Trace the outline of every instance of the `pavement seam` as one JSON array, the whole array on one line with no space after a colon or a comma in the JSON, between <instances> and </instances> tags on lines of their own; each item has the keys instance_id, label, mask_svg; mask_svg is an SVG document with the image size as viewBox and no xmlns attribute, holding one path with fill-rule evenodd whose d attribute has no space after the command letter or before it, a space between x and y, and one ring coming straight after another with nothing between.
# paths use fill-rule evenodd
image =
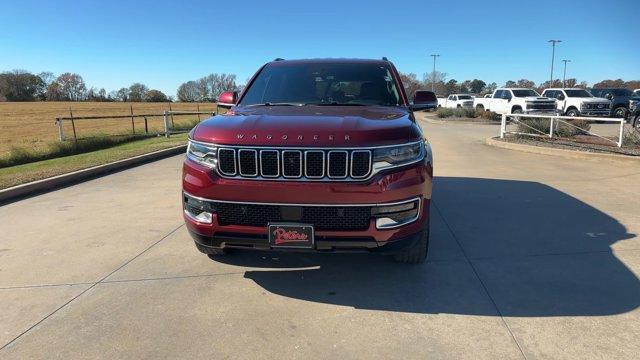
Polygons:
<instances>
[{"instance_id":1,"label":"pavement seam","mask_svg":"<svg viewBox=\"0 0 640 360\"><path fill-rule=\"evenodd\" d=\"M52 312L41 319L8 342L0 347L0 352L12 344L24 335L39 325L72 302L96 286L101 283L109 277L139 257L164 240L184 226L184 222L177 227L172 230L157 241L152 244L136 255L132 258L128 260L111 272L99 280L88 287L77 295L72 298L57 308Z\"/></svg>"},{"instance_id":2,"label":"pavement seam","mask_svg":"<svg viewBox=\"0 0 640 360\"><path fill-rule=\"evenodd\" d=\"M474 274L480 283L484 291L492 303L501 320L521 354L524 359L528 359L527 358L522 348L505 319L497 304L494 299L491 295L487 287L482 279L473 263L469 258L466 253L462 245L453 230L436 204L432 199L432 204L442 219L448 230L460 248L463 255L467 262L471 268Z\"/></svg>"}]
</instances>

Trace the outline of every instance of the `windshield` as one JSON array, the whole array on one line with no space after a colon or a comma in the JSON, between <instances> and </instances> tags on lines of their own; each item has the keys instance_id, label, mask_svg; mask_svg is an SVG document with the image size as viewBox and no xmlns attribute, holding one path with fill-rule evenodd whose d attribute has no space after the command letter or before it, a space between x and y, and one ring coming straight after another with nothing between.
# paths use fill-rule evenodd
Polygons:
<instances>
[{"instance_id":1,"label":"windshield","mask_svg":"<svg viewBox=\"0 0 640 360\"><path fill-rule=\"evenodd\" d=\"M513 93L515 97L519 97L536 96L540 96L535 90L529 89L525 89L523 90L512 90Z\"/></svg>"},{"instance_id":2,"label":"windshield","mask_svg":"<svg viewBox=\"0 0 640 360\"><path fill-rule=\"evenodd\" d=\"M292 64L269 64L260 73L247 91L240 103L242 105L270 104L317 105L375 105L396 106L400 105L400 95L390 69L386 65L362 63L294 63Z\"/></svg>"},{"instance_id":3,"label":"windshield","mask_svg":"<svg viewBox=\"0 0 640 360\"><path fill-rule=\"evenodd\" d=\"M573 89L571 90L564 90L567 96L570 97L593 97L588 91L581 89Z\"/></svg>"},{"instance_id":4,"label":"windshield","mask_svg":"<svg viewBox=\"0 0 640 360\"><path fill-rule=\"evenodd\" d=\"M616 96L631 96L632 94L632 92L630 90L626 89L612 89L611 92Z\"/></svg>"},{"instance_id":5,"label":"windshield","mask_svg":"<svg viewBox=\"0 0 640 360\"><path fill-rule=\"evenodd\" d=\"M460 100L471 100L472 98L471 96L467 95L459 95L458 98Z\"/></svg>"}]
</instances>

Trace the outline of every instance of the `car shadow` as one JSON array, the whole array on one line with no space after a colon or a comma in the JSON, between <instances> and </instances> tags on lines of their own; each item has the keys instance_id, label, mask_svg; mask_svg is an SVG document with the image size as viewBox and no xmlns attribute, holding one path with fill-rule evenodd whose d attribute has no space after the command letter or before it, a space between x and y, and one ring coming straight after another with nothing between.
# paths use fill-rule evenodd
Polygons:
<instances>
[{"instance_id":1,"label":"car shadow","mask_svg":"<svg viewBox=\"0 0 640 360\"><path fill-rule=\"evenodd\" d=\"M496 305L503 316L594 316L624 313L637 308L640 303L640 281L611 251L611 244L635 237L616 219L569 195L546 185L535 182L474 178L438 177L435 181L432 209L431 242L427 263L419 265L396 264L389 258L373 254L329 254L257 252L238 252L222 257L213 257L215 261L261 269L246 271L244 276L271 293L302 300L364 309L419 313L445 313L496 316Z\"/></svg>"}]
</instances>

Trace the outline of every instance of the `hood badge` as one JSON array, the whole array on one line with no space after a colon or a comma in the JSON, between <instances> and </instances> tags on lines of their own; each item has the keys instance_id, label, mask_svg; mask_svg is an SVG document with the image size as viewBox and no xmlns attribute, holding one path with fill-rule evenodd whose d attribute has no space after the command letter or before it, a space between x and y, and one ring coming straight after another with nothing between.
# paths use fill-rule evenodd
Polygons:
<instances>
[{"instance_id":1,"label":"hood badge","mask_svg":"<svg viewBox=\"0 0 640 360\"><path fill-rule=\"evenodd\" d=\"M289 135L287 134L282 134L280 137L281 140L287 140L289 139ZM328 135L326 138L331 141L335 141L336 137L335 135ZM245 138L245 134L237 134L236 137L241 140ZM257 134L253 134L249 137L253 140L257 140L258 139L258 135ZM312 138L315 142L316 141L320 140L320 136L318 135L313 135ZM273 135L269 134L265 136L264 136L267 140L271 140L274 138ZM298 135L294 138L298 140L302 140L304 139L304 135ZM344 141L350 141L350 135L344 135Z\"/></svg>"}]
</instances>

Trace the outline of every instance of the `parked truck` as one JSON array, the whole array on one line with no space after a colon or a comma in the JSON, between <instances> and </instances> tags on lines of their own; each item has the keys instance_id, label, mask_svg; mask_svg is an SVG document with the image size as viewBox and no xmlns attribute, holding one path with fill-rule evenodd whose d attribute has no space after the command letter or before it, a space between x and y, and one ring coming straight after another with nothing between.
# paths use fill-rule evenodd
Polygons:
<instances>
[{"instance_id":1,"label":"parked truck","mask_svg":"<svg viewBox=\"0 0 640 360\"><path fill-rule=\"evenodd\" d=\"M491 111L500 114L547 114L556 115L558 112L555 99L540 96L535 90L523 88L499 88L494 91L491 97L475 98L474 103L475 108L480 111Z\"/></svg>"},{"instance_id":2,"label":"parked truck","mask_svg":"<svg viewBox=\"0 0 640 360\"><path fill-rule=\"evenodd\" d=\"M593 96L605 98L611 101L611 116L617 118L627 118L631 104L640 101L640 95L636 95L631 90L623 88L605 88L597 89L588 89Z\"/></svg>"},{"instance_id":3,"label":"parked truck","mask_svg":"<svg viewBox=\"0 0 640 360\"><path fill-rule=\"evenodd\" d=\"M473 108L474 104L473 97L468 94L452 94L447 97L442 106L446 108L457 108L466 107Z\"/></svg>"},{"instance_id":4,"label":"parked truck","mask_svg":"<svg viewBox=\"0 0 640 360\"><path fill-rule=\"evenodd\" d=\"M561 114L574 117L581 116L592 116L609 117L611 110L611 101L605 98L601 98L595 97L585 89L575 88L550 88L543 91L542 96L557 99L557 108Z\"/></svg>"}]
</instances>

